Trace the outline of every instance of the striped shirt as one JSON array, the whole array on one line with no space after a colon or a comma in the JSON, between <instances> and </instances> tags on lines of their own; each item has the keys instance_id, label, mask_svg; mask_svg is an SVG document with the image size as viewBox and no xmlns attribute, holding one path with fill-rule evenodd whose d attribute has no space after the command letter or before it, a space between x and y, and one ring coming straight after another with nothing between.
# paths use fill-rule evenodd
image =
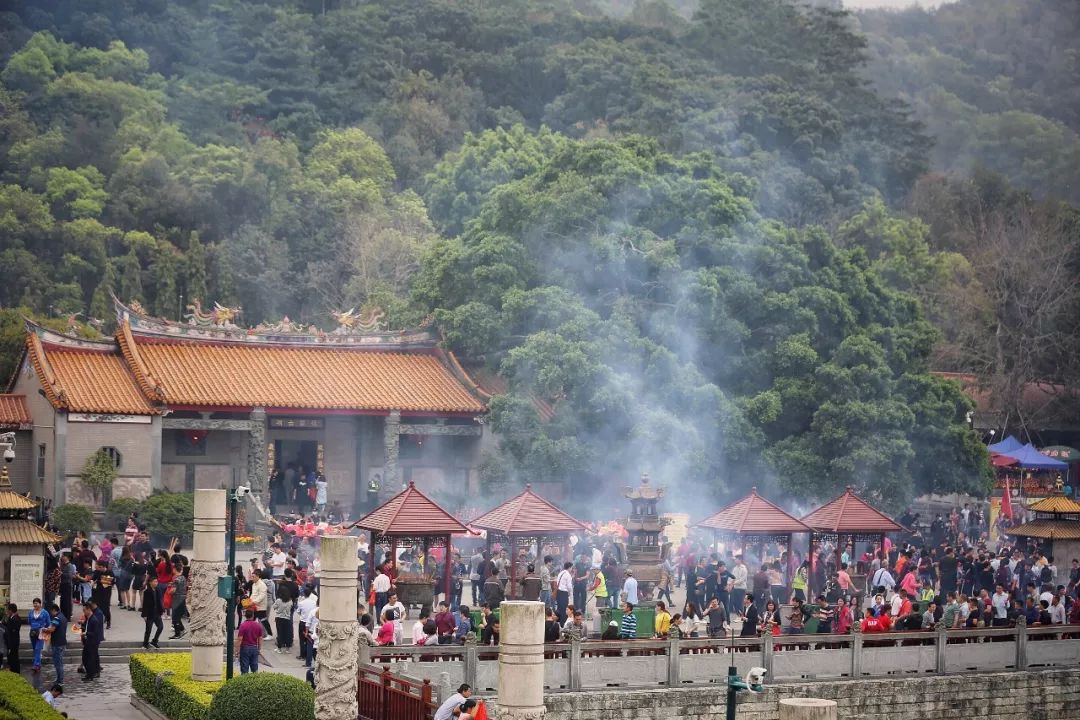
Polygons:
<instances>
[{"instance_id":1,"label":"striped shirt","mask_svg":"<svg viewBox=\"0 0 1080 720\"><path fill-rule=\"evenodd\" d=\"M631 639L636 637L637 633L637 617L632 613L624 613L622 617L620 628L620 639Z\"/></svg>"}]
</instances>

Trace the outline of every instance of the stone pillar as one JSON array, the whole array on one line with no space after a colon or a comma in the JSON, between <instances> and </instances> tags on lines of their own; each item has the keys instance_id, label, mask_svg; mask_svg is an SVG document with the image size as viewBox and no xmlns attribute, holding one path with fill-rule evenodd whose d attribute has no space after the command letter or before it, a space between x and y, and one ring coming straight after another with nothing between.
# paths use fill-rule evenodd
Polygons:
<instances>
[{"instance_id":1,"label":"stone pillar","mask_svg":"<svg viewBox=\"0 0 1080 720\"><path fill-rule=\"evenodd\" d=\"M384 456L383 481L380 490L380 498L385 499L397 494L402 489L398 466L399 447L400 411L392 409L384 420Z\"/></svg>"},{"instance_id":2,"label":"stone pillar","mask_svg":"<svg viewBox=\"0 0 1080 720\"><path fill-rule=\"evenodd\" d=\"M778 706L778 720L837 720L838 716L837 701L813 698L790 698L780 700Z\"/></svg>"},{"instance_id":3,"label":"stone pillar","mask_svg":"<svg viewBox=\"0 0 1080 720\"><path fill-rule=\"evenodd\" d=\"M225 558L226 522L226 490L200 489L194 491L194 533L187 602L192 648L192 678L201 681L221 681L222 673L226 615L225 601L217 596L217 583L219 576L230 575Z\"/></svg>"},{"instance_id":4,"label":"stone pillar","mask_svg":"<svg viewBox=\"0 0 1080 720\"><path fill-rule=\"evenodd\" d=\"M247 483L254 492L262 493L268 490L267 485L268 471L266 465L266 444L265 440L266 426L266 413L264 408L256 407L250 412L249 443L247 457ZM268 496L264 498L264 502L268 502Z\"/></svg>"},{"instance_id":5,"label":"stone pillar","mask_svg":"<svg viewBox=\"0 0 1080 720\"><path fill-rule=\"evenodd\" d=\"M323 536L320 552L321 563L319 610L319 646L316 670L316 686L315 715L317 720L341 720L345 718L356 718L358 713L357 696L358 637L356 580L358 563L356 538L351 536Z\"/></svg>"},{"instance_id":6,"label":"stone pillar","mask_svg":"<svg viewBox=\"0 0 1080 720\"><path fill-rule=\"evenodd\" d=\"M1028 634L1025 616L1021 615L1017 617L1015 630L1016 634L1015 641L1015 670L1028 670L1027 650Z\"/></svg>"},{"instance_id":7,"label":"stone pillar","mask_svg":"<svg viewBox=\"0 0 1080 720\"><path fill-rule=\"evenodd\" d=\"M544 659L543 654L545 609L543 603L530 601L507 601L500 604L500 642L498 696L499 716L501 720L542 720L546 711L544 703Z\"/></svg>"},{"instance_id":8,"label":"stone pillar","mask_svg":"<svg viewBox=\"0 0 1080 720\"><path fill-rule=\"evenodd\" d=\"M850 678L855 680L862 678L861 665L861 656L863 649L863 636L860 622L857 621L853 623L852 630L851 655Z\"/></svg>"}]
</instances>

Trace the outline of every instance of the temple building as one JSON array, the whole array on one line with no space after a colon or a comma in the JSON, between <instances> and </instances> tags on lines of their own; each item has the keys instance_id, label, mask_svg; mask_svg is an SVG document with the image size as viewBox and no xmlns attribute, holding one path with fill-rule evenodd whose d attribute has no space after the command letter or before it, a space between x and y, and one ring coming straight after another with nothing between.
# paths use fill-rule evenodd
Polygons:
<instances>
[{"instance_id":1,"label":"temple building","mask_svg":"<svg viewBox=\"0 0 1080 720\"><path fill-rule=\"evenodd\" d=\"M19 430L19 455L27 458L27 476L16 476L16 489L61 503L105 504L83 487L80 476L89 457L103 449L117 465L111 497L143 497L158 489L181 492L246 483L265 494L271 469L315 469L327 476L329 501L355 518L413 482L431 495L462 498L477 483L476 470L483 444L491 441L483 423L489 396L477 386L429 328L396 332L382 331L377 313L340 313L335 331L304 328L288 321L246 329L234 325L235 311L219 306L207 313L194 305L186 323L148 317L140 306L117 303L118 328L112 340L84 340L30 323L24 355L5 395L0 395L0 410L10 409L11 418L0 419Z\"/></svg>"}]
</instances>

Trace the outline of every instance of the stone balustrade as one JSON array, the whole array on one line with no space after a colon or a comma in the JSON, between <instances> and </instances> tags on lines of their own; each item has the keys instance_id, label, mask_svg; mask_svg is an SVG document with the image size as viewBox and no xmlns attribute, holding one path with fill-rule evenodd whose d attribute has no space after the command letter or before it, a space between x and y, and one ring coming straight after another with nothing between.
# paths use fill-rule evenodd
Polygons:
<instances>
[{"instance_id":1,"label":"stone balustrade","mask_svg":"<svg viewBox=\"0 0 1080 720\"><path fill-rule=\"evenodd\" d=\"M756 665L768 669L768 682L793 682L822 679L888 677L1049 668L1080 667L1080 626L1027 627L1022 624L1014 628L835 635L806 635L725 639L686 639L571 642L544 646L544 688L569 691L623 687L687 686L724 682L732 656L741 675ZM396 673L445 686L467 682L481 692L494 692L498 684L498 648L468 643L461 646L363 648L360 663L392 664Z\"/></svg>"}]
</instances>

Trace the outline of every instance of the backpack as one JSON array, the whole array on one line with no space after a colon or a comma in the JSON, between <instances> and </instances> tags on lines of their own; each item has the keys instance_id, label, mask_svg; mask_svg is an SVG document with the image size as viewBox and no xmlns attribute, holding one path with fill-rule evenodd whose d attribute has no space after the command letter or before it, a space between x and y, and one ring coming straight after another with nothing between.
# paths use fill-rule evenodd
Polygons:
<instances>
[{"instance_id":1,"label":"backpack","mask_svg":"<svg viewBox=\"0 0 1080 720\"><path fill-rule=\"evenodd\" d=\"M1051 583L1053 579L1052 573L1049 566L1043 566L1040 572L1039 579L1041 583Z\"/></svg>"},{"instance_id":2,"label":"backpack","mask_svg":"<svg viewBox=\"0 0 1080 720\"><path fill-rule=\"evenodd\" d=\"M995 582L1002 585L1008 589L1011 584L1011 572L1007 563L1003 560L999 566L995 575Z\"/></svg>"}]
</instances>

